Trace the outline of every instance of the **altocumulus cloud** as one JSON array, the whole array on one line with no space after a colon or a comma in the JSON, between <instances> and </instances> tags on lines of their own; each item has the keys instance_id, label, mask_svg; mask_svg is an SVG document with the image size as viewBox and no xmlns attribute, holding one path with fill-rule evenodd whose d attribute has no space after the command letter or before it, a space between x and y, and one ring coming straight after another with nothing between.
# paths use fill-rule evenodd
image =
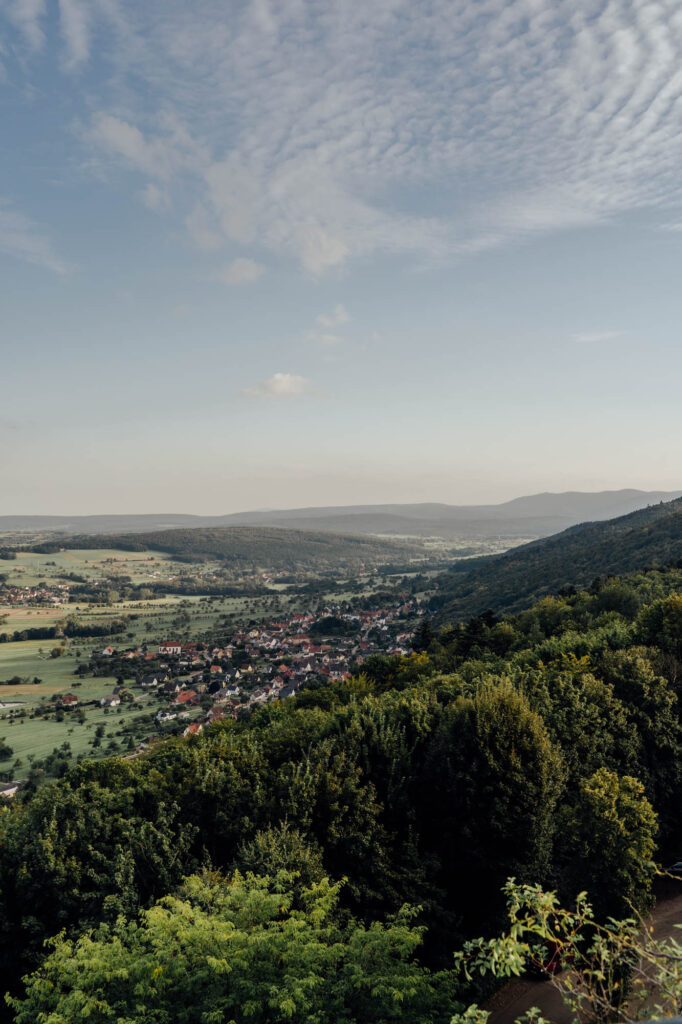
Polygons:
<instances>
[{"instance_id":1,"label":"altocumulus cloud","mask_svg":"<svg viewBox=\"0 0 682 1024\"><path fill-rule=\"evenodd\" d=\"M270 377L251 388L246 388L241 391L242 396L250 398L281 399L295 398L310 393L312 389L312 381L303 376L290 373L277 372Z\"/></svg>"},{"instance_id":2,"label":"altocumulus cloud","mask_svg":"<svg viewBox=\"0 0 682 1024\"><path fill-rule=\"evenodd\" d=\"M678 0L479 0L385 0L371 4L257 0L220 4L213 0L144 0L59 0L61 35L44 0L9 0L4 6L13 33L34 60L53 46L63 49L62 65L74 73L90 64L115 68L115 87L87 83L93 118L82 140L93 163L98 152L176 190L178 215L200 247L209 249L232 243L291 255L316 276L373 252L406 253L421 261L471 253L533 235L577 228L637 209L672 209L682 201L682 72L682 22ZM126 108L112 108L112 95L126 98Z\"/></svg>"},{"instance_id":3,"label":"altocumulus cloud","mask_svg":"<svg viewBox=\"0 0 682 1024\"><path fill-rule=\"evenodd\" d=\"M215 275L217 279L229 285L239 285L252 283L260 277L264 272L264 266L249 258L237 258L223 268Z\"/></svg>"}]
</instances>

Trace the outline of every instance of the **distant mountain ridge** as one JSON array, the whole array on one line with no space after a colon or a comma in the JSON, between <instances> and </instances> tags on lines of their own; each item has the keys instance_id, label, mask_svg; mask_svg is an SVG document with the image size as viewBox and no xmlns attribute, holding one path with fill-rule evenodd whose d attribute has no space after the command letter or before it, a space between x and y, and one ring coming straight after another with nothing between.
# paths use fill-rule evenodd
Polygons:
<instances>
[{"instance_id":1,"label":"distant mountain ridge","mask_svg":"<svg viewBox=\"0 0 682 1024\"><path fill-rule=\"evenodd\" d=\"M521 497L496 505L450 505L442 503L390 504L320 507L294 509L254 511L218 516L167 514L70 516L0 516L0 532L23 530L60 531L69 534L115 534L146 532L176 528L189 529L245 526L254 527L272 527L349 534L378 534L401 536L485 539L503 537L515 538L546 537L581 522L610 519L662 501L666 502L682 496L682 490L673 492L650 492L628 489L619 491L547 493Z\"/></svg>"},{"instance_id":2,"label":"distant mountain ridge","mask_svg":"<svg viewBox=\"0 0 682 1024\"><path fill-rule=\"evenodd\" d=\"M607 521L578 524L554 536L532 542L500 555L465 563L439 577L440 592L434 604L438 606L438 617L443 621L453 621L491 609L495 611L518 611L545 595L554 594L565 585L586 586L597 576L620 575L650 567L670 565L682 561L682 498L664 502Z\"/></svg>"}]
</instances>

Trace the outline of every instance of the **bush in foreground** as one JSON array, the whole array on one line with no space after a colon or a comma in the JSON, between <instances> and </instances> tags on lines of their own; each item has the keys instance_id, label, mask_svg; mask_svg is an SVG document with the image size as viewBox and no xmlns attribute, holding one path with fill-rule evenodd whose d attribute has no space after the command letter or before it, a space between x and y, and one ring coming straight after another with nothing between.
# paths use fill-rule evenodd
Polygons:
<instances>
[{"instance_id":1,"label":"bush in foreground","mask_svg":"<svg viewBox=\"0 0 682 1024\"><path fill-rule=\"evenodd\" d=\"M456 1006L454 972L431 973L412 961L421 940L421 930L410 923L415 912L406 908L386 923L364 926L348 916L342 922L337 913L339 887L324 879L295 895L295 876L282 872L276 878L237 874L230 880L207 874L188 878L176 896L165 897L134 920L119 919L113 927L105 925L74 942L61 935L54 940L54 948L39 970L26 978L26 997L8 999L18 1024L33 1024L41 1020L56 1024L68 1024L87 1019L89 1023L153 1024L267 1024L286 1021L296 1024L377 1024L418 1021L422 1024L447 1024Z\"/></svg>"}]
</instances>

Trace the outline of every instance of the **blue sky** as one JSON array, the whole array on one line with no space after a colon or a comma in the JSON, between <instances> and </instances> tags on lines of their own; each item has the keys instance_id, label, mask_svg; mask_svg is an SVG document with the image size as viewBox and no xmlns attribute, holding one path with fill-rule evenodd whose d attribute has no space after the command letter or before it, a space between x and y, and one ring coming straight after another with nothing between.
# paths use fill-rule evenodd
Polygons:
<instances>
[{"instance_id":1,"label":"blue sky","mask_svg":"<svg viewBox=\"0 0 682 1024\"><path fill-rule=\"evenodd\" d=\"M682 13L678 3L581 0L375 0L368 4L314 0L194 0L0 0L1 513L184 511L215 513L251 508L392 501L488 502L542 490L681 487Z\"/></svg>"}]
</instances>

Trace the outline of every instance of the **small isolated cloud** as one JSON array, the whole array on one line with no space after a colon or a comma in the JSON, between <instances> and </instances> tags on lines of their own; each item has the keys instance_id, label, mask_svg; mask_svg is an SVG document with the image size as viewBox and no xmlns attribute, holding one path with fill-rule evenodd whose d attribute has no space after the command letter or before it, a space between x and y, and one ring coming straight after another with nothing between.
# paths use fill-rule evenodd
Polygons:
<instances>
[{"instance_id":1,"label":"small isolated cloud","mask_svg":"<svg viewBox=\"0 0 682 1024\"><path fill-rule=\"evenodd\" d=\"M621 330L602 330L600 331L582 332L574 333L572 337L575 343L585 344L596 343L613 340L623 337L625 333Z\"/></svg>"},{"instance_id":2,"label":"small isolated cloud","mask_svg":"<svg viewBox=\"0 0 682 1024\"><path fill-rule=\"evenodd\" d=\"M666 223L660 225L660 229L665 231L677 233L682 231L682 221L678 221L674 222Z\"/></svg>"},{"instance_id":3,"label":"small isolated cloud","mask_svg":"<svg viewBox=\"0 0 682 1024\"><path fill-rule=\"evenodd\" d=\"M316 318L316 322L319 327L329 329L334 329L346 323L350 320L350 316L344 306L339 303L334 308L330 314L321 314Z\"/></svg>"},{"instance_id":4,"label":"small isolated cloud","mask_svg":"<svg viewBox=\"0 0 682 1024\"><path fill-rule=\"evenodd\" d=\"M264 266L249 258L237 258L227 265L220 271L216 274L216 278L226 284L233 286L251 283L258 279L263 273L265 269Z\"/></svg>"},{"instance_id":5,"label":"small isolated cloud","mask_svg":"<svg viewBox=\"0 0 682 1024\"><path fill-rule=\"evenodd\" d=\"M254 387L243 389L241 393L244 397L255 398L291 398L301 396L310 392L313 383L308 378L295 374L278 372L268 379L261 382Z\"/></svg>"}]
</instances>

